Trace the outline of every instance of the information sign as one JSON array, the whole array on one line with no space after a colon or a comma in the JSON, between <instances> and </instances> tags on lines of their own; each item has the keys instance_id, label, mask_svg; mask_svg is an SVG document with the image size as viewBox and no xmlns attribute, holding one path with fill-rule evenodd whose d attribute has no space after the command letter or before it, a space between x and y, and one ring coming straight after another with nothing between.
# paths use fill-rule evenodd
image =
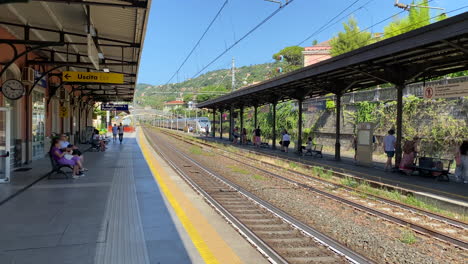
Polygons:
<instances>
[{"instance_id":1,"label":"information sign","mask_svg":"<svg viewBox=\"0 0 468 264\"><path fill-rule=\"evenodd\" d=\"M62 81L67 82L76 82L97 83L124 84L124 78L123 74L114 73L94 72L83 72L67 71L63 71L62 74Z\"/></svg>"},{"instance_id":2,"label":"information sign","mask_svg":"<svg viewBox=\"0 0 468 264\"><path fill-rule=\"evenodd\" d=\"M457 83L441 85L430 86L424 87L424 98L427 99L447 98L454 97L459 97L468 96L468 82L459 82L461 83Z\"/></svg>"},{"instance_id":3,"label":"information sign","mask_svg":"<svg viewBox=\"0 0 468 264\"><path fill-rule=\"evenodd\" d=\"M104 111L128 111L128 104L101 104L101 110Z\"/></svg>"},{"instance_id":4,"label":"information sign","mask_svg":"<svg viewBox=\"0 0 468 264\"><path fill-rule=\"evenodd\" d=\"M59 117L64 118L68 117L68 108L65 106L60 106L59 111Z\"/></svg>"}]
</instances>

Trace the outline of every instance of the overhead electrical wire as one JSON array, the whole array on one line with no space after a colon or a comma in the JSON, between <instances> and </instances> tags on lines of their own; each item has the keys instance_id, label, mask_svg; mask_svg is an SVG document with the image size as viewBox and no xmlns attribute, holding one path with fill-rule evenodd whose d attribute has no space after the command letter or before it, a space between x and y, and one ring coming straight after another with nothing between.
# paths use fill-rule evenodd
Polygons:
<instances>
[{"instance_id":1,"label":"overhead electrical wire","mask_svg":"<svg viewBox=\"0 0 468 264\"><path fill-rule=\"evenodd\" d=\"M214 18L213 18L208 26L197 42L176 71L166 83L166 85L170 83L174 77L178 74L181 69L185 64L199 45L202 40L210 29L228 3L228 0L226 0L220 8Z\"/></svg>"},{"instance_id":2,"label":"overhead electrical wire","mask_svg":"<svg viewBox=\"0 0 468 264\"><path fill-rule=\"evenodd\" d=\"M361 0L355 0L354 2L349 5L339 13L329 20L323 26L318 29L313 33L305 39L296 45L299 46L303 44L303 43L307 41L315 35L319 33L325 27L329 24L339 16L349 9L355 4ZM370 0L372 1L374 0Z\"/></svg>"},{"instance_id":3,"label":"overhead electrical wire","mask_svg":"<svg viewBox=\"0 0 468 264\"><path fill-rule=\"evenodd\" d=\"M282 10L294 1L295 0L290 0L282 5L278 8L272 13L258 24L245 34L243 36L228 47L220 54L211 61L195 74L194 74L192 78L196 77L215 62L243 40L255 31L273 17L279 12Z\"/></svg>"},{"instance_id":4,"label":"overhead electrical wire","mask_svg":"<svg viewBox=\"0 0 468 264\"><path fill-rule=\"evenodd\" d=\"M405 10L404 10L397 13L378 22L361 30L350 36L351 37L352 37L365 31L369 29L390 19L401 13L407 11ZM391 33L407 29L414 26L431 20L436 18L441 15L435 15L437 16L430 17L430 18L411 25L406 27L396 30L389 32ZM446 12L443 13L445 14L449 14L463 9L468 8L468 5ZM318 60L327 56L329 55L324 55L322 56L317 58ZM369 40L367 40L357 44L363 44L367 42ZM378 38L382 36L380 36L376 36L372 38ZM429 0L428 4L429 3L435 0Z\"/></svg>"}]
</instances>

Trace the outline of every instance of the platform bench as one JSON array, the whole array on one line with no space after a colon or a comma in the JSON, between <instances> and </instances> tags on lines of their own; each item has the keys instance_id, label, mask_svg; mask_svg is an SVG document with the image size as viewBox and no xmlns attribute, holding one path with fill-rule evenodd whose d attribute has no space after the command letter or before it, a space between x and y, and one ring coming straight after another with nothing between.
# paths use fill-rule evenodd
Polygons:
<instances>
[{"instance_id":1,"label":"platform bench","mask_svg":"<svg viewBox=\"0 0 468 264\"><path fill-rule=\"evenodd\" d=\"M321 156L319 157L323 158L322 152L323 146L322 144L314 144L312 147L312 149L306 149L306 150L303 154L303 156L307 156L305 155L310 154L312 156Z\"/></svg>"},{"instance_id":2,"label":"platform bench","mask_svg":"<svg viewBox=\"0 0 468 264\"><path fill-rule=\"evenodd\" d=\"M414 166L410 166L414 171L418 171L420 176L427 176L434 177L438 180L445 181L450 181L448 176L450 168L453 162L453 160L439 158L427 157L417 157L417 161Z\"/></svg>"},{"instance_id":3,"label":"platform bench","mask_svg":"<svg viewBox=\"0 0 468 264\"><path fill-rule=\"evenodd\" d=\"M65 168L69 168L72 172L73 170L72 166L68 165L61 165L56 162L50 154L48 154L50 162L51 162L52 170L53 171L49 172L48 179L49 179L53 178L50 176L54 175L61 174L65 177L64 178L68 179L69 176L66 171L62 170Z\"/></svg>"}]
</instances>

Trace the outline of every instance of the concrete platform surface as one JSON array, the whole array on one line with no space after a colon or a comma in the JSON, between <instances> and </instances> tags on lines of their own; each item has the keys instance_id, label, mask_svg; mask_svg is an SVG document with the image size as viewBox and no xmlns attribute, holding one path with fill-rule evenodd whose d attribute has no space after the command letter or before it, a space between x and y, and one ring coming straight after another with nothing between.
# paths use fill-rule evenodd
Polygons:
<instances>
[{"instance_id":1,"label":"concrete platform surface","mask_svg":"<svg viewBox=\"0 0 468 264\"><path fill-rule=\"evenodd\" d=\"M206 263L190 235L161 189L162 183L156 181L134 135L125 135L124 144L110 143L107 152L94 152L85 154L86 166L89 170L84 177L76 180L68 179L42 180L17 196L0 206L0 264L44 263L51 264L124 263ZM152 157L158 160L158 167L173 180L192 202L192 207L199 211L208 221L219 236L243 263L267 263L265 259L217 214L158 157ZM38 161L31 164L34 169L27 174L41 174L49 170L46 161ZM12 193L17 190L19 185L9 184L1 186L1 191ZM205 230L197 230L200 234L204 235Z\"/></svg>"}]
</instances>

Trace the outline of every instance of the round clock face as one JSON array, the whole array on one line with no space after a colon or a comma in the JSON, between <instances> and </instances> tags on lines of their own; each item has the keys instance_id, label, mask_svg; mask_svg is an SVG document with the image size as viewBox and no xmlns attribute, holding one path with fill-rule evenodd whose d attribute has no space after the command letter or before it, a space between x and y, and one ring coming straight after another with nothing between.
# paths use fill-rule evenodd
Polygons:
<instances>
[{"instance_id":1,"label":"round clock face","mask_svg":"<svg viewBox=\"0 0 468 264\"><path fill-rule=\"evenodd\" d=\"M5 81L2 86L2 90L1 90L5 97L12 100L16 100L20 98L24 95L25 91L25 87L24 86L20 81L12 79Z\"/></svg>"}]
</instances>

